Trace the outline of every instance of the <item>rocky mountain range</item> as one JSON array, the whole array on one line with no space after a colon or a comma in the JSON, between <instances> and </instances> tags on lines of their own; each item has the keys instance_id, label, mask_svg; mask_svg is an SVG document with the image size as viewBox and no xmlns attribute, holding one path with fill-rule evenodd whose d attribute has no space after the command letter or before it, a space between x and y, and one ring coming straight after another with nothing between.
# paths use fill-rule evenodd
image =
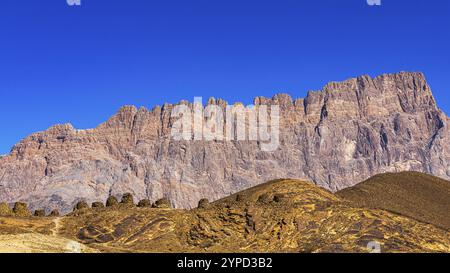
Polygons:
<instances>
[{"instance_id":1,"label":"rocky mountain range","mask_svg":"<svg viewBox=\"0 0 450 273\"><path fill-rule=\"evenodd\" d=\"M0 201L7 202L23 201L29 203L32 208L59 209L67 213L75 203L83 199L89 202L106 200L110 195L119 196L128 191L138 199L157 200L165 196L178 208L193 208L202 197L214 200L273 179L284 178L299 178L313 181L318 185L332 191L337 191L354 185L378 173L408 171L418 171L450 180L450 139L449 118L440 110L422 73L401 72L397 74L387 74L374 78L363 76L340 82L329 83L321 91L311 92L303 99L292 99L289 95L280 94L270 98L257 97L254 105L280 105L280 146L275 152L261 152L259 141L176 141L171 138L171 128L176 120L170 116L174 105L169 104L149 110L126 105L107 121L94 129L78 130L67 124L54 126L43 132L32 134L14 146L10 154L0 158ZM227 103L222 100L211 99L207 102L225 108ZM181 102L192 108L192 104Z\"/></svg>"}]
</instances>

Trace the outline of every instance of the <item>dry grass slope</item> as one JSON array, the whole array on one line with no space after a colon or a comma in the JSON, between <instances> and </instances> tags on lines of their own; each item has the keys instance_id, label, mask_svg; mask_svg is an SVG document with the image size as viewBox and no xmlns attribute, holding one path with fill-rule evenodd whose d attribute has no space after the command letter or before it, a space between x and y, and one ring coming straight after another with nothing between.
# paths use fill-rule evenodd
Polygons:
<instances>
[{"instance_id":1,"label":"dry grass slope","mask_svg":"<svg viewBox=\"0 0 450 273\"><path fill-rule=\"evenodd\" d=\"M171 252L292 252L368 252L367 244L373 240L381 243L383 252L450 252L450 237L448 232L434 226L383 210L356 206L327 191L308 182L290 179L273 181L247 190L212 203L204 203L201 208L190 210L176 210L168 208L146 207L138 207L122 204L112 207L78 210L64 217L58 218L45 218L29 217L25 218L7 217L0 218L0 251L12 251L7 246L24 236L31 239L27 248L37 252L41 246L43 252L53 251L58 252L68 251L66 246L51 249L47 240L54 240L55 246L61 246L62 242L69 242L72 247L79 243L84 252L144 252L148 253ZM16 252L25 252L18 245Z\"/></svg>"},{"instance_id":2,"label":"dry grass slope","mask_svg":"<svg viewBox=\"0 0 450 273\"><path fill-rule=\"evenodd\" d=\"M450 182L436 177L421 173L413 172L404 172L402 173L390 173L377 175L370 179L353 187L338 192L337 195L359 206L375 208L379 208L406 216L423 222L432 224L450 231Z\"/></svg>"}]
</instances>

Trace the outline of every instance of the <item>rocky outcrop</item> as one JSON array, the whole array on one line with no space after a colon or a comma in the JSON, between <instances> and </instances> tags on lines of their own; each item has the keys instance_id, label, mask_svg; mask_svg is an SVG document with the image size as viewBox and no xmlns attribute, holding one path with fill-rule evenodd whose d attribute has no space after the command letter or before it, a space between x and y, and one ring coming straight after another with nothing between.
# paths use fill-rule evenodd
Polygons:
<instances>
[{"instance_id":1,"label":"rocky outcrop","mask_svg":"<svg viewBox=\"0 0 450 273\"><path fill-rule=\"evenodd\" d=\"M120 197L124 193L130 192L139 200L149 198L152 202L166 196L179 208L195 208L202 197L215 200L266 181L284 177L308 179L323 187L335 191L351 186L377 173L412 170L432 174L446 179L450 179L450 139L449 118L439 110L423 74L402 72L398 74L388 74L373 78L365 76L326 85L322 91L308 93L305 99L294 99L282 93L271 98L255 98L255 106L278 104L280 108L280 147L272 152L262 152L259 141L176 141L171 138L171 128L176 120L170 116L174 105L167 104L150 110L128 106L121 108L118 113L96 128L89 130L76 130L70 125L56 125L44 132L33 134L14 146L10 154L0 158L0 201L9 203L19 201L29 202L31 208L59 209L68 213L80 197L89 202L104 200L110 196ZM211 99L207 102L225 108L226 104L223 100ZM180 102L191 108L188 102Z\"/></svg>"}]
</instances>

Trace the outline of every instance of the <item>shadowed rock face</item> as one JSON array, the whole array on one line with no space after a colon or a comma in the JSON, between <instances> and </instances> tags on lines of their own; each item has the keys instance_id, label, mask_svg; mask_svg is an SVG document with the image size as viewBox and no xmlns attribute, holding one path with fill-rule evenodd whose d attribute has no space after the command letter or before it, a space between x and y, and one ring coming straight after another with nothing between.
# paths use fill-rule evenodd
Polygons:
<instances>
[{"instance_id":1,"label":"shadowed rock face","mask_svg":"<svg viewBox=\"0 0 450 273\"><path fill-rule=\"evenodd\" d=\"M130 192L139 200L148 198L153 202L164 196L169 198L178 208L194 208L202 198L214 200L272 179L287 177L308 179L325 188L335 191L351 186L377 173L411 170L429 173L445 179L450 179L450 144L449 118L439 110L422 73L401 73L380 76L376 78L364 76L337 83L330 83L321 91L308 93L307 98L293 100L287 95L280 94L271 99L259 97L255 99L255 105L280 104L280 148L273 152L262 152L257 141L232 142L176 141L170 139L171 128L176 120L170 117L173 106L168 104L149 110L126 106L106 122L92 130L76 130L70 125L57 125L44 132L33 134L17 144L7 156L0 158L0 202L27 201L32 208L60 209L64 212L70 211L78 197L90 202L107 199L109 195L120 197L123 193ZM212 99L208 103L225 107L227 102Z\"/></svg>"}]
</instances>

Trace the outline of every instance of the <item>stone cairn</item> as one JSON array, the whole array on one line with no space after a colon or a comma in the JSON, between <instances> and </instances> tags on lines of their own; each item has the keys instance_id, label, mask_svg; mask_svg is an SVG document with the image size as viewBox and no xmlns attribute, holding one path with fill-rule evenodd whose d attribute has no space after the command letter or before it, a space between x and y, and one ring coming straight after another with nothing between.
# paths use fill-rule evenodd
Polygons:
<instances>
[{"instance_id":1,"label":"stone cairn","mask_svg":"<svg viewBox=\"0 0 450 273\"><path fill-rule=\"evenodd\" d=\"M115 207L119 205L119 203L116 197L112 196L111 196L107 199L106 203L106 207Z\"/></svg>"},{"instance_id":2,"label":"stone cairn","mask_svg":"<svg viewBox=\"0 0 450 273\"><path fill-rule=\"evenodd\" d=\"M7 203L0 203L0 216L7 216L28 217L33 216L38 217L46 217L46 213L45 209L41 209L35 210L33 214L28 208L28 206L26 203L18 202L14 204L14 208L12 210ZM59 217L60 215L59 210L55 209L50 212L49 217Z\"/></svg>"},{"instance_id":3,"label":"stone cairn","mask_svg":"<svg viewBox=\"0 0 450 273\"><path fill-rule=\"evenodd\" d=\"M237 194L236 197L235 201L236 200L238 202L242 202L244 200L244 196L241 194Z\"/></svg>"},{"instance_id":4,"label":"stone cairn","mask_svg":"<svg viewBox=\"0 0 450 273\"><path fill-rule=\"evenodd\" d=\"M122 195L121 204L124 205L129 206L133 206L135 205L134 203L134 199L132 194L130 193L126 193Z\"/></svg>"},{"instance_id":5,"label":"stone cairn","mask_svg":"<svg viewBox=\"0 0 450 273\"><path fill-rule=\"evenodd\" d=\"M146 199L139 201L138 206L140 208L148 208L152 206L151 201L147 199Z\"/></svg>"},{"instance_id":6,"label":"stone cairn","mask_svg":"<svg viewBox=\"0 0 450 273\"><path fill-rule=\"evenodd\" d=\"M286 196L282 194L276 194L273 199L274 202L279 203L280 203L286 200Z\"/></svg>"},{"instance_id":7,"label":"stone cairn","mask_svg":"<svg viewBox=\"0 0 450 273\"><path fill-rule=\"evenodd\" d=\"M167 198L164 198L157 200L153 206L153 208L164 208L162 209L172 208L172 206L170 200Z\"/></svg>"},{"instance_id":8,"label":"stone cairn","mask_svg":"<svg viewBox=\"0 0 450 273\"><path fill-rule=\"evenodd\" d=\"M55 209L54 210L53 209L49 215L51 217L59 217L60 215L60 214L59 210Z\"/></svg>"},{"instance_id":9,"label":"stone cairn","mask_svg":"<svg viewBox=\"0 0 450 273\"><path fill-rule=\"evenodd\" d=\"M92 203L92 208L95 209L100 209L105 207L105 205L101 202L96 202Z\"/></svg>"},{"instance_id":10,"label":"stone cairn","mask_svg":"<svg viewBox=\"0 0 450 273\"><path fill-rule=\"evenodd\" d=\"M31 212L30 212L26 203L18 202L17 201L14 205L13 211L15 215L16 216L23 217L27 217L31 216Z\"/></svg>"},{"instance_id":11,"label":"stone cairn","mask_svg":"<svg viewBox=\"0 0 450 273\"><path fill-rule=\"evenodd\" d=\"M269 195L267 193L263 193L265 194L260 195L258 199L258 203L267 204L268 204L273 200L271 200Z\"/></svg>"},{"instance_id":12,"label":"stone cairn","mask_svg":"<svg viewBox=\"0 0 450 273\"><path fill-rule=\"evenodd\" d=\"M90 208L87 202L85 201L79 201L76 205L74 209L74 211L78 211L88 209Z\"/></svg>"},{"instance_id":13,"label":"stone cairn","mask_svg":"<svg viewBox=\"0 0 450 273\"><path fill-rule=\"evenodd\" d=\"M209 207L210 205L210 203L208 199L204 198L205 199L201 199L198 204L198 208L201 209L205 209Z\"/></svg>"},{"instance_id":14,"label":"stone cairn","mask_svg":"<svg viewBox=\"0 0 450 273\"><path fill-rule=\"evenodd\" d=\"M39 210L35 210L34 215L36 217L45 217L46 215L45 210L41 209Z\"/></svg>"},{"instance_id":15,"label":"stone cairn","mask_svg":"<svg viewBox=\"0 0 450 273\"><path fill-rule=\"evenodd\" d=\"M0 216L12 216L13 214L13 212L7 203L0 203Z\"/></svg>"},{"instance_id":16,"label":"stone cairn","mask_svg":"<svg viewBox=\"0 0 450 273\"><path fill-rule=\"evenodd\" d=\"M75 205L73 210L74 212L84 210L91 209L98 209L108 207L117 207L120 205L131 206L135 206L133 195L130 193L125 193L122 197L120 204L115 196L111 196L106 200L106 205L101 202L93 202L90 207L86 201L80 201ZM0 216L9 216L28 217L32 216L39 217L45 217L46 213L45 209L39 209L34 211L34 214L28 209L28 205L26 203L18 202L15 203L13 209L10 208L8 204L3 202L4 203L0 203ZM140 200L136 207L143 208L151 208L168 209L173 208L171 203L168 198L160 198L153 205L149 199ZM199 201L198 208L206 208L210 206L210 203L208 199L203 199ZM53 209L47 217L60 217L61 215L58 209Z\"/></svg>"}]
</instances>

